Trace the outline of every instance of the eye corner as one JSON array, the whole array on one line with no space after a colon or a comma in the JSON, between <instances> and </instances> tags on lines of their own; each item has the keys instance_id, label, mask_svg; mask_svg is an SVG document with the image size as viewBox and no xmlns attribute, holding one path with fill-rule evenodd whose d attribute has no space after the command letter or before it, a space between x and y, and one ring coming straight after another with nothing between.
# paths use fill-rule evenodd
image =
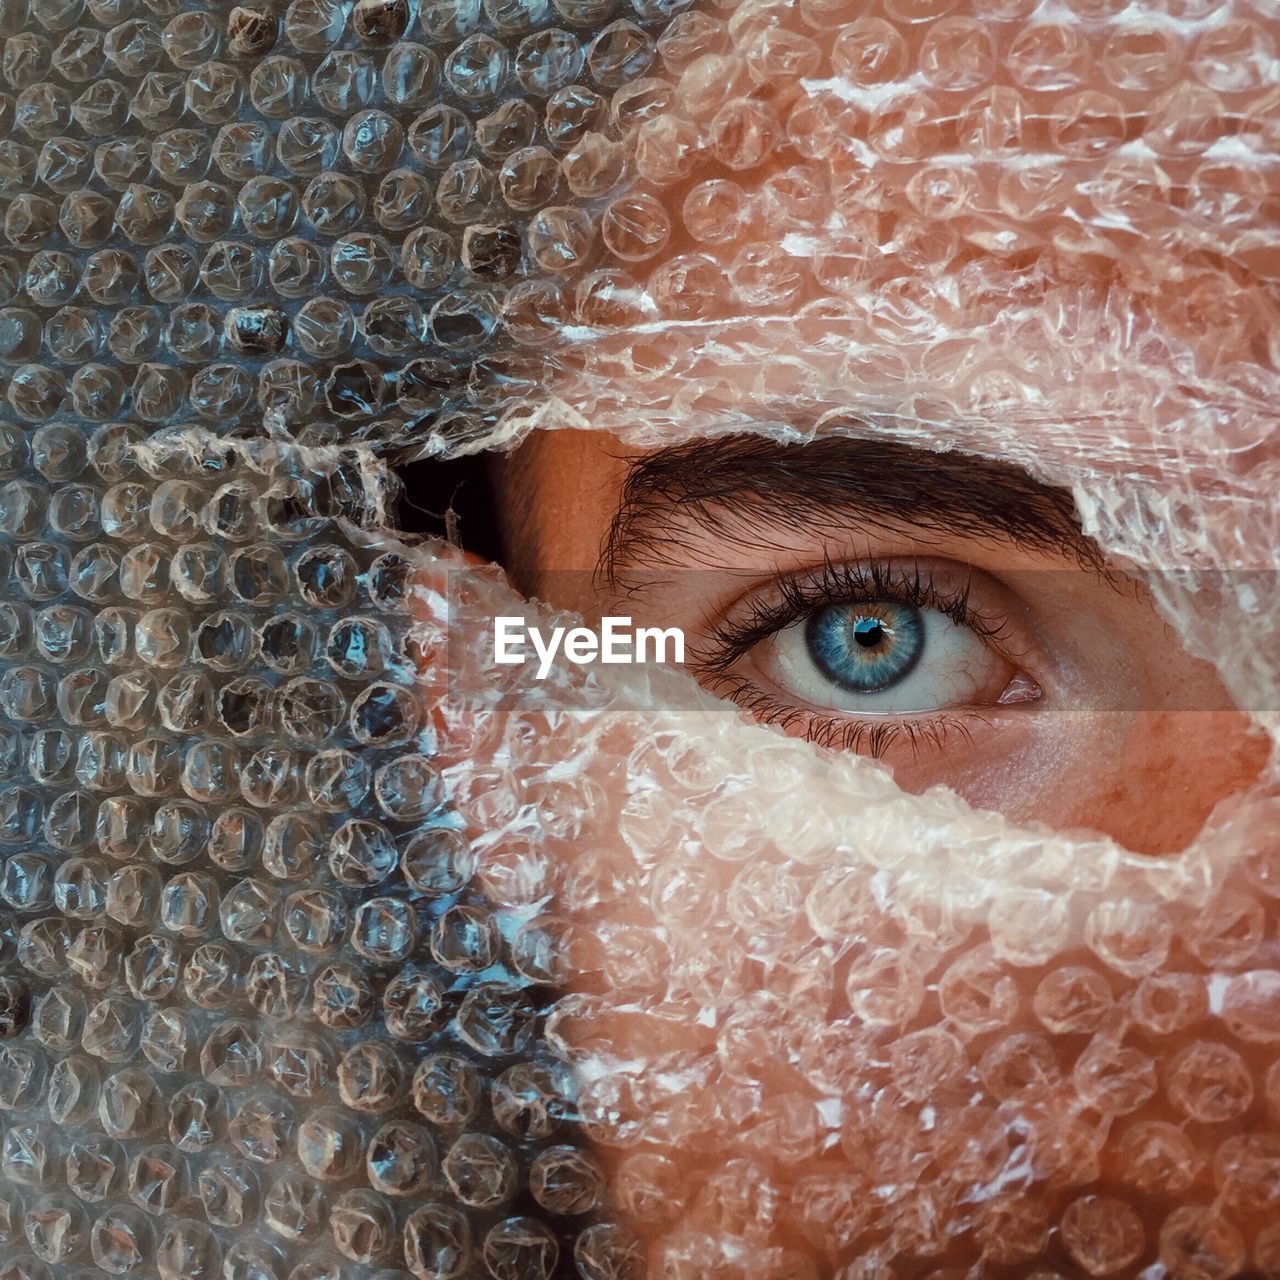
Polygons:
<instances>
[{"instance_id":1,"label":"eye corner","mask_svg":"<svg viewBox=\"0 0 1280 1280\"><path fill-rule=\"evenodd\" d=\"M1011 706L1027 704L1042 700L1045 695L1044 690L1040 683L1019 669L996 701L997 706Z\"/></svg>"}]
</instances>

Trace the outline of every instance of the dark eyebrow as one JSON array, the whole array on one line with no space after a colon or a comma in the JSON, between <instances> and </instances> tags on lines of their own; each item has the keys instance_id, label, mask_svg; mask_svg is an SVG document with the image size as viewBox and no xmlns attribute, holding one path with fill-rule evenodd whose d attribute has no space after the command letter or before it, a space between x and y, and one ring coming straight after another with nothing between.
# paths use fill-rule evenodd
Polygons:
<instances>
[{"instance_id":1,"label":"dark eyebrow","mask_svg":"<svg viewBox=\"0 0 1280 1280\"><path fill-rule=\"evenodd\" d=\"M738 435L674 446L632 461L596 572L607 584L618 585L629 566L664 563L669 552L680 553L689 526L750 543L762 524L811 536L816 522L828 525L842 515L868 527L888 529L919 528L977 538L1002 538L1019 546L1059 554L1097 572L1105 568L1103 552L1082 532L1070 493L1039 482L1014 465L956 451L936 452L885 439L835 436L799 443L779 443L758 435Z\"/></svg>"}]
</instances>

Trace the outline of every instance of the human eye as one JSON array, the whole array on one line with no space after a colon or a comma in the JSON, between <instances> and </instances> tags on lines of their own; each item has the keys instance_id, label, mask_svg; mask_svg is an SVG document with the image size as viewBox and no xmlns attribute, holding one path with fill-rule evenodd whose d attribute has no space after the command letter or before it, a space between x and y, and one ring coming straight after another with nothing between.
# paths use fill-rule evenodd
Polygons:
<instances>
[{"instance_id":1,"label":"human eye","mask_svg":"<svg viewBox=\"0 0 1280 1280\"><path fill-rule=\"evenodd\" d=\"M902 558L839 562L775 576L725 607L693 660L696 674L714 692L737 703L757 719L828 746L883 756L896 744L937 746L952 731L967 735L996 709L1010 709L1039 701L1043 690L1031 670L1035 646L1015 593L978 569L948 561Z\"/></svg>"}]
</instances>

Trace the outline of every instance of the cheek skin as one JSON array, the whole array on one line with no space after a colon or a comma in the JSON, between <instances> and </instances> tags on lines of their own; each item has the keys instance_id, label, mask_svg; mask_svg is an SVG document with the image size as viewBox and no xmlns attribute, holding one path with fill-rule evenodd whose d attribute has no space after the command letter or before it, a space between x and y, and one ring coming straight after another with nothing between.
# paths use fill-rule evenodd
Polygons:
<instances>
[{"instance_id":1,"label":"cheek skin","mask_svg":"<svg viewBox=\"0 0 1280 1280\"><path fill-rule=\"evenodd\" d=\"M1255 730L1246 715L1232 706L1213 666L1185 652L1173 631L1151 614L1151 621L1131 634L1131 662L1117 668L1143 690L1144 711L1094 713L1094 736L1087 732L1069 744L1079 787L1069 819L1105 832L1136 852L1158 854L1177 852L1191 844L1219 801L1254 784L1265 767L1270 748L1265 735Z\"/></svg>"},{"instance_id":2,"label":"cheek skin","mask_svg":"<svg viewBox=\"0 0 1280 1280\"><path fill-rule=\"evenodd\" d=\"M1265 736L1251 730L1247 717L1235 711L1178 711L1143 715L1117 768L1098 770L1091 807L1099 816L1098 825L1138 853L1176 852L1190 844L1220 800L1253 784L1264 769L1269 752Z\"/></svg>"},{"instance_id":3,"label":"cheek skin","mask_svg":"<svg viewBox=\"0 0 1280 1280\"><path fill-rule=\"evenodd\" d=\"M1265 736L1252 728L1246 716L1236 711L1165 711L1046 716L1036 728L1030 723L1000 730L999 745L984 753L983 731L974 737L978 749L947 783L974 806L999 811L1017 822L1042 822L1060 831L1079 829L1108 835L1132 851L1149 855L1172 854L1190 845L1219 801L1252 785L1266 766L1269 750ZM908 792L920 792L936 781L937 761L905 762L895 769L895 779Z\"/></svg>"},{"instance_id":4,"label":"cheek skin","mask_svg":"<svg viewBox=\"0 0 1280 1280\"><path fill-rule=\"evenodd\" d=\"M1029 705L1018 723L983 737L965 761L959 749L946 769L948 783L972 804L1001 812L1017 822L1041 821L1060 831L1079 829L1108 835L1133 852L1151 855L1172 854L1191 844L1219 802L1254 785L1268 763L1269 742L1231 702L1213 665L1188 653L1148 600L1083 585L1090 595L1046 593L1035 604L1058 643L1061 657L1042 708ZM900 785L914 791L910 765L899 776ZM924 762L936 776L940 769L936 759ZM1082 628L1079 619L1087 614L1093 620Z\"/></svg>"}]
</instances>

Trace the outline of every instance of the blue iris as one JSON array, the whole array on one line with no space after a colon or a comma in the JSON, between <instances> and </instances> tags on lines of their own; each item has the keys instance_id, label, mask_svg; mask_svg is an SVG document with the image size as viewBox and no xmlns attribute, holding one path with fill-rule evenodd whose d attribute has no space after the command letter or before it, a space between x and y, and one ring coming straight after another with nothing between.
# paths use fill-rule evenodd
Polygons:
<instances>
[{"instance_id":1,"label":"blue iris","mask_svg":"<svg viewBox=\"0 0 1280 1280\"><path fill-rule=\"evenodd\" d=\"M812 613L805 624L805 637L810 656L825 676L843 689L857 693L870 693L889 688L906 677L916 665L924 648L924 624L920 610L891 600L829 605Z\"/></svg>"}]
</instances>

